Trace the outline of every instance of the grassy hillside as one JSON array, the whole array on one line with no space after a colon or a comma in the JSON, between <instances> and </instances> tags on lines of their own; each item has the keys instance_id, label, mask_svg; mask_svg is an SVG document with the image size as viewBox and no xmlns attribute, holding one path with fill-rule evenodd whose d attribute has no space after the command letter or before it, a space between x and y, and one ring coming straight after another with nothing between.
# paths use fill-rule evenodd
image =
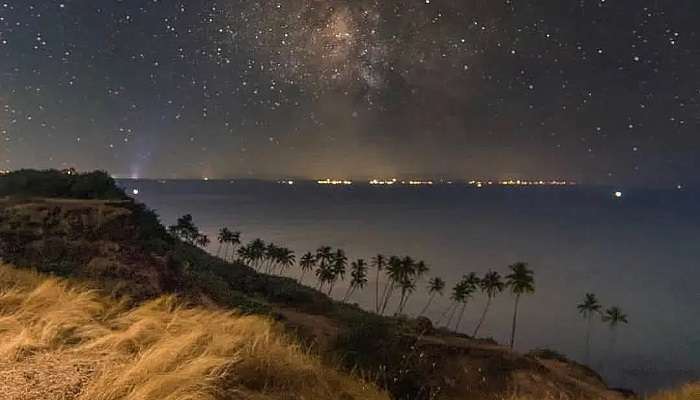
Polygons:
<instances>
[{"instance_id":1,"label":"grassy hillside","mask_svg":"<svg viewBox=\"0 0 700 400\"><path fill-rule=\"evenodd\" d=\"M653 396L650 400L700 400L700 382L692 384L686 385L679 389L666 391Z\"/></svg>"},{"instance_id":2,"label":"grassy hillside","mask_svg":"<svg viewBox=\"0 0 700 400\"><path fill-rule=\"evenodd\" d=\"M107 194L120 191L102 174L70 175L53 183L54 172L25 171L0 178L0 207L0 260L28 271L36 270L60 279L3 268L0 283L0 386L0 393L15 388L39 392L22 398L75 398L79 395L97 399L149 398L196 399L202 398L261 399L383 398L347 374L357 370L396 400L468 400L539 399L614 400L626 398L626 393L609 389L597 373L549 350L520 355L492 341L476 339L444 329L434 329L430 320L381 316L331 298L292 279L256 271L242 261L213 256L182 236L166 231L155 213L133 200ZM97 178L99 191L83 184ZM160 386L172 387L168 393L158 392ZM344 373L322 365L340 366ZM314 352L301 351L297 342Z\"/></svg>"},{"instance_id":3,"label":"grassy hillside","mask_svg":"<svg viewBox=\"0 0 700 400\"><path fill-rule=\"evenodd\" d=\"M284 333L281 326L265 318L212 308L188 306L174 296L165 296L131 307L82 286L28 271L0 266L0 391L5 399L137 399L141 400L194 399L389 399L372 385L323 365L319 359L302 350L298 344Z\"/></svg>"}]
</instances>

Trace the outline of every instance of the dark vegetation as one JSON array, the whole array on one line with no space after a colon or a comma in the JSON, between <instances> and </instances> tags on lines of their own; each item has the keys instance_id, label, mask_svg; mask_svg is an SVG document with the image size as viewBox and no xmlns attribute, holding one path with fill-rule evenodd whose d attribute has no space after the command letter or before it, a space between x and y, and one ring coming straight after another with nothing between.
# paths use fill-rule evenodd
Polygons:
<instances>
[{"instance_id":1,"label":"dark vegetation","mask_svg":"<svg viewBox=\"0 0 700 400\"><path fill-rule=\"evenodd\" d=\"M105 172L99 171L78 174L73 169L63 171L53 170L19 170L0 175L0 196L61 198L84 199L119 200L127 199L124 191L117 186L111 176Z\"/></svg>"}]
</instances>

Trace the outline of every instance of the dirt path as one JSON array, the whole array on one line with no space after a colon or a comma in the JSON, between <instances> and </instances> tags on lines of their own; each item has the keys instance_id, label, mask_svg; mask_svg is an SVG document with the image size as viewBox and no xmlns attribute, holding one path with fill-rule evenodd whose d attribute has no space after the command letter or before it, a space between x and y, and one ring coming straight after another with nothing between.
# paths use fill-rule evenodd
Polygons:
<instances>
[{"instance_id":1,"label":"dirt path","mask_svg":"<svg viewBox=\"0 0 700 400\"><path fill-rule=\"evenodd\" d=\"M3 400L72 400L77 398L84 386L94 374L95 368L94 362L77 359L68 354L45 353L31 356L20 361L0 362L0 392Z\"/></svg>"}]
</instances>

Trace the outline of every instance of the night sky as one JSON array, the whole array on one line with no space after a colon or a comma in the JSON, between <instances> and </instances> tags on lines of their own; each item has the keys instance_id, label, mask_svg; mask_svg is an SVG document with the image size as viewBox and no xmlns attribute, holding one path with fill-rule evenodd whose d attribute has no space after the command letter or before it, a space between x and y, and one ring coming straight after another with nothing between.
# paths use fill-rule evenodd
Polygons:
<instances>
[{"instance_id":1,"label":"night sky","mask_svg":"<svg viewBox=\"0 0 700 400\"><path fill-rule=\"evenodd\" d=\"M224 178L338 177L360 179L373 177L470 178L565 178L581 182L668 185L700 183L700 7L699 0L521 0L296 0L270 1L68 0L64 1L0 0L0 169L74 166L80 169L105 169L118 176Z\"/></svg>"}]
</instances>

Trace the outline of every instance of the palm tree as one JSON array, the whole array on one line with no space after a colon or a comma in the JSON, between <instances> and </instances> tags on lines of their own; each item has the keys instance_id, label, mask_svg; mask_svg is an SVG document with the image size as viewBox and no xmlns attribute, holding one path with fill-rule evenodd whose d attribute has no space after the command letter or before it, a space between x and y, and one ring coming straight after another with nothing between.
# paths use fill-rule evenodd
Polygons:
<instances>
[{"instance_id":1,"label":"palm tree","mask_svg":"<svg viewBox=\"0 0 700 400\"><path fill-rule=\"evenodd\" d=\"M224 227L219 230L219 232L217 238L219 245L217 249L216 256L219 257L224 243L227 243L229 236L230 232L228 228Z\"/></svg>"},{"instance_id":2,"label":"palm tree","mask_svg":"<svg viewBox=\"0 0 700 400\"><path fill-rule=\"evenodd\" d=\"M487 301L479 321L473 332L472 337L476 337L476 336L484 321L493 299L494 298L505 289L505 283L503 282L499 273L494 271L488 271L480 281L481 292L487 294Z\"/></svg>"},{"instance_id":3,"label":"palm tree","mask_svg":"<svg viewBox=\"0 0 700 400\"><path fill-rule=\"evenodd\" d=\"M331 278L329 284L328 296L331 296L335 284L339 279L344 280L347 264L347 257L342 249L337 249L335 253L332 255L331 270Z\"/></svg>"},{"instance_id":4,"label":"palm tree","mask_svg":"<svg viewBox=\"0 0 700 400\"><path fill-rule=\"evenodd\" d=\"M333 258L333 253L331 247L327 246L323 246L317 249L315 258L318 264L317 269L315 273L318 279L317 289L322 290L323 286L331 281L333 277L333 273L331 265Z\"/></svg>"},{"instance_id":5,"label":"palm tree","mask_svg":"<svg viewBox=\"0 0 700 400\"><path fill-rule=\"evenodd\" d=\"M280 269L280 274L283 274L285 270L295 264L296 258L293 250L286 248L279 248L277 252L277 257L276 259Z\"/></svg>"},{"instance_id":6,"label":"palm tree","mask_svg":"<svg viewBox=\"0 0 700 400\"><path fill-rule=\"evenodd\" d=\"M231 248L232 259L236 251L236 246L241 244L240 238L241 232L234 232L229 230L226 239L226 243L224 251L224 260L228 261L229 245Z\"/></svg>"},{"instance_id":7,"label":"palm tree","mask_svg":"<svg viewBox=\"0 0 700 400\"><path fill-rule=\"evenodd\" d=\"M372 259L372 266L376 269L375 294L375 312L378 313L380 312L380 304L381 306L379 294L380 290L380 275L381 271L385 268L386 264L386 257L380 254L379 254Z\"/></svg>"},{"instance_id":8,"label":"palm tree","mask_svg":"<svg viewBox=\"0 0 700 400\"><path fill-rule=\"evenodd\" d=\"M464 280L461 280L453 286L450 297L452 301L450 305L441 316L440 321L446 316L449 316L444 327L449 327L460 302L461 302L464 295L465 289L464 284Z\"/></svg>"},{"instance_id":9,"label":"palm tree","mask_svg":"<svg viewBox=\"0 0 700 400\"><path fill-rule=\"evenodd\" d=\"M402 258L399 264L398 273L395 277L396 283L401 289L401 294L399 303L395 314L400 315L403 310L405 301L408 293L412 292L415 288L415 283L412 276L415 275L416 263L411 257L407 256Z\"/></svg>"},{"instance_id":10,"label":"palm tree","mask_svg":"<svg viewBox=\"0 0 700 400\"><path fill-rule=\"evenodd\" d=\"M267 247L264 241L260 239L256 239L249 243L249 249L253 266L257 270L261 266L266 254L266 249Z\"/></svg>"},{"instance_id":11,"label":"palm tree","mask_svg":"<svg viewBox=\"0 0 700 400\"><path fill-rule=\"evenodd\" d=\"M253 261L253 256L251 248L248 244L244 246L240 247L237 251L240 261L248 265L252 265Z\"/></svg>"},{"instance_id":12,"label":"palm tree","mask_svg":"<svg viewBox=\"0 0 700 400\"><path fill-rule=\"evenodd\" d=\"M535 293L534 272L528 268L527 263L519 262L509 266L511 273L506 276L506 284L515 296L515 302L510 343L510 349L512 350L514 346L519 303L522 294Z\"/></svg>"},{"instance_id":13,"label":"palm tree","mask_svg":"<svg viewBox=\"0 0 700 400\"><path fill-rule=\"evenodd\" d=\"M413 264L413 268L410 270L411 274L409 277L409 281L406 286L408 286L408 293L407 293L400 310L399 313L402 313L406 306L412 294L413 294L418 281L429 271L429 268L425 262L421 260Z\"/></svg>"},{"instance_id":14,"label":"palm tree","mask_svg":"<svg viewBox=\"0 0 700 400\"><path fill-rule=\"evenodd\" d=\"M361 289L367 284L367 265L363 259L359 259L351 263L351 281L347 291L343 299L343 302L346 302L358 288Z\"/></svg>"},{"instance_id":15,"label":"palm tree","mask_svg":"<svg viewBox=\"0 0 700 400\"><path fill-rule=\"evenodd\" d=\"M616 306L608 308L602 316L602 322L607 323L611 332L610 344L610 348L609 353L612 354L616 343L618 327L623 324L628 324L628 319L626 314L624 314L620 308Z\"/></svg>"},{"instance_id":16,"label":"palm tree","mask_svg":"<svg viewBox=\"0 0 700 400\"><path fill-rule=\"evenodd\" d=\"M396 256L391 256L388 261L386 267L387 283L385 284L381 299L380 315L384 315L387 306L392 296L396 286L400 280L402 264L402 260Z\"/></svg>"},{"instance_id":17,"label":"palm tree","mask_svg":"<svg viewBox=\"0 0 700 400\"><path fill-rule=\"evenodd\" d=\"M458 299L462 304L460 315L457 321L455 328L455 332L459 332L459 330L465 309L468 302L473 296L473 293L476 291L480 284L480 280L476 274L472 272L464 276L462 282L460 295Z\"/></svg>"},{"instance_id":18,"label":"palm tree","mask_svg":"<svg viewBox=\"0 0 700 400\"><path fill-rule=\"evenodd\" d=\"M427 303L419 315L420 316L424 315L432 303L436 295L438 294L441 296L443 295L445 286L446 286L445 281L439 277L434 277L428 281L428 290L430 295L429 299Z\"/></svg>"},{"instance_id":19,"label":"palm tree","mask_svg":"<svg viewBox=\"0 0 700 400\"><path fill-rule=\"evenodd\" d=\"M588 363L590 356L591 341L592 327L593 315L601 313L602 306L599 302L595 294L591 293L586 293L583 302L577 305L578 312L587 320L587 329L585 347L585 362Z\"/></svg>"},{"instance_id":20,"label":"palm tree","mask_svg":"<svg viewBox=\"0 0 700 400\"><path fill-rule=\"evenodd\" d=\"M301 271L301 275L299 281L300 284L303 284L303 280L306 273L314 269L316 265L316 259L312 253L308 252L302 256L300 260L299 264Z\"/></svg>"},{"instance_id":21,"label":"palm tree","mask_svg":"<svg viewBox=\"0 0 700 400\"><path fill-rule=\"evenodd\" d=\"M264 266L265 272L269 274L272 273L275 266L277 262L279 254L279 249L274 243L270 243L265 246L264 253Z\"/></svg>"}]
</instances>

